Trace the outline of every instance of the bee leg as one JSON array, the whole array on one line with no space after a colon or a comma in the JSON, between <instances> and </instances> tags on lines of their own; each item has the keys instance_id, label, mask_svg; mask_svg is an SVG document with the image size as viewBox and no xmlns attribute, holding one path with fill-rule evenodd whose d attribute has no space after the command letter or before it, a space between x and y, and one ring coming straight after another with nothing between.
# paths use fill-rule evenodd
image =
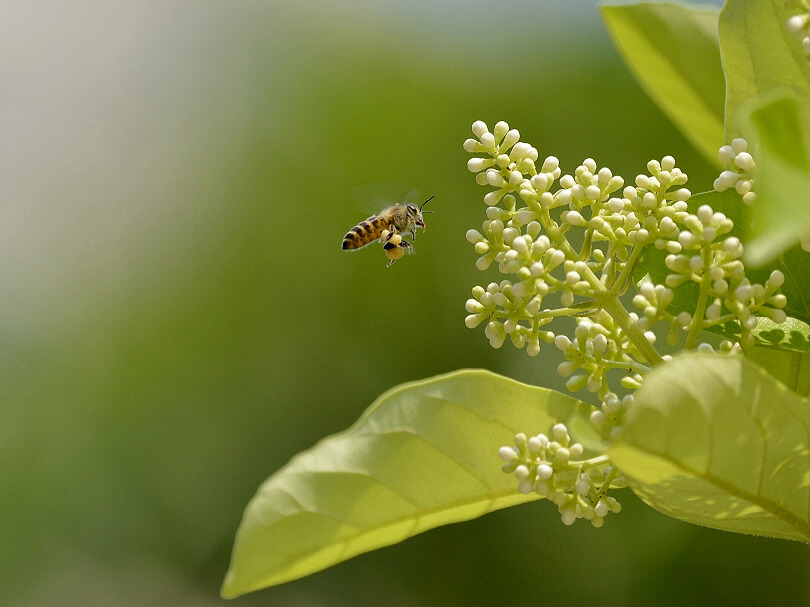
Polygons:
<instances>
[{"instance_id":1,"label":"bee leg","mask_svg":"<svg viewBox=\"0 0 810 607\"><path fill-rule=\"evenodd\" d=\"M413 253L413 247L411 243L401 238L401 237L398 233L395 238L387 238L383 246L387 256L390 260L386 267L390 267L394 262L402 257L406 253Z\"/></svg>"}]
</instances>

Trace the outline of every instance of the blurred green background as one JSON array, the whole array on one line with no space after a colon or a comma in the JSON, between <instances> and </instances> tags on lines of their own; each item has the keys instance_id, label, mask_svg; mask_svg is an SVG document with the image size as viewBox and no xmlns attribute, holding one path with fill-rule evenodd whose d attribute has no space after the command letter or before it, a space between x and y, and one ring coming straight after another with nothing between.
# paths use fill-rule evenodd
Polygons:
<instances>
[{"instance_id":1,"label":"blurred green background","mask_svg":"<svg viewBox=\"0 0 810 607\"><path fill-rule=\"evenodd\" d=\"M484 220L483 189L474 184L462 146L474 120L506 120L544 155L555 154L569 173L587 156L631 181L650 159L673 153L695 192L711 188L712 171L647 99L613 51L591 1L329 2L6 2L0 5L0 257L0 605L224 605L218 594L242 511L260 483L298 451L351 424L377 395L396 384L464 367L484 367L530 383L562 387L554 371L561 358L552 346L534 360L509 345L492 351L482 331L464 328L464 303L474 285L499 279L497 273L479 273L464 233ZM810 556L805 546L708 531L665 518L622 491L624 512L596 531L584 522L565 529L552 505L540 502L432 531L393 547L361 556L319 574L237 599L242 605L477 605L565 601L625 604L807 604L810 599ZM342 235L398 187L436 197L416 254L387 269L381 249L341 252Z\"/></svg>"}]
</instances>

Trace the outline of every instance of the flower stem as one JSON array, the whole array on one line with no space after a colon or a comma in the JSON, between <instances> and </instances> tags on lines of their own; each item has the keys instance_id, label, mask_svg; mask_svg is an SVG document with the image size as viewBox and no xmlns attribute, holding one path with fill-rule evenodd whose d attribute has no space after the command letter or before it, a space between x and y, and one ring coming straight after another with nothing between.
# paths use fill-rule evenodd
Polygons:
<instances>
[{"instance_id":1,"label":"flower stem","mask_svg":"<svg viewBox=\"0 0 810 607\"><path fill-rule=\"evenodd\" d=\"M600 295L599 302L601 306L613 319L619 325L647 363L652 367L663 362L662 357L655 349L621 303L618 297L607 290L607 289L585 263L577 264L577 270Z\"/></svg>"}]
</instances>

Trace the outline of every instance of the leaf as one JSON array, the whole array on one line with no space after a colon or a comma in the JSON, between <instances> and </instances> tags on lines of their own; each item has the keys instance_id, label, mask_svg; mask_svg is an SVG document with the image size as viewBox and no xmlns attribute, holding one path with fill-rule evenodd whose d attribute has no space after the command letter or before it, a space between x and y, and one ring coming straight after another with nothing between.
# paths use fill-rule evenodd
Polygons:
<instances>
[{"instance_id":1,"label":"leaf","mask_svg":"<svg viewBox=\"0 0 810 607\"><path fill-rule=\"evenodd\" d=\"M757 345L746 350L746 358L759 365L792 390L801 396L810 395L810 326L793 318L789 318L779 326L765 317L759 321L755 332Z\"/></svg>"},{"instance_id":2,"label":"leaf","mask_svg":"<svg viewBox=\"0 0 810 607\"><path fill-rule=\"evenodd\" d=\"M687 522L723 530L810 542L810 403L793 393L762 369L742 358L690 353L680 356L650 374L637 394L623 433L609 452L615 464L630 480L629 486L648 504L665 514Z\"/></svg>"},{"instance_id":3,"label":"leaf","mask_svg":"<svg viewBox=\"0 0 810 607\"><path fill-rule=\"evenodd\" d=\"M751 99L775 88L789 87L801 98L810 96L810 68L798 38L787 30L786 23L789 16L785 8L785 0L727 0L720 14L719 25L720 46L726 81L725 134L727 143L742 134L740 107Z\"/></svg>"},{"instance_id":4,"label":"leaf","mask_svg":"<svg viewBox=\"0 0 810 607\"><path fill-rule=\"evenodd\" d=\"M798 395L805 397L810 393L810 352L798 352L784 349L770 348L756 346L746 351L746 358L751 361L761 366L773 376Z\"/></svg>"},{"instance_id":5,"label":"leaf","mask_svg":"<svg viewBox=\"0 0 810 607\"><path fill-rule=\"evenodd\" d=\"M364 552L393 544L440 525L476 518L494 510L537 499L537 495L520 495L515 478L502 472L497 452L500 446L511 445L517 432L546 432L555 423L590 414L593 408L572 398L547 389L530 386L487 372L465 370L395 388L383 395L345 432L329 437L294 458L262 485L248 506L237 534L230 567L222 588L222 596L227 598L308 575Z\"/></svg>"},{"instance_id":6,"label":"leaf","mask_svg":"<svg viewBox=\"0 0 810 607\"><path fill-rule=\"evenodd\" d=\"M769 261L784 250L795 246L801 238L810 232L810 128L810 104L800 101L790 93L782 93L777 96L769 95L765 100L749 106L749 138L755 145L759 176L756 181L757 200L753 207L752 241L746 247L746 257L751 263L760 265Z\"/></svg>"},{"instance_id":7,"label":"leaf","mask_svg":"<svg viewBox=\"0 0 810 607\"><path fill-rule=\"evenodd\" d=\"M637 4L625 6L603 6L600 10L614 44L641 86L691 143L709 161L719 167L718 150L724 143L723 132L725 85L718 40L718 11L713 8L700 9L668 4Z\"/></svg>"}]
</instances>

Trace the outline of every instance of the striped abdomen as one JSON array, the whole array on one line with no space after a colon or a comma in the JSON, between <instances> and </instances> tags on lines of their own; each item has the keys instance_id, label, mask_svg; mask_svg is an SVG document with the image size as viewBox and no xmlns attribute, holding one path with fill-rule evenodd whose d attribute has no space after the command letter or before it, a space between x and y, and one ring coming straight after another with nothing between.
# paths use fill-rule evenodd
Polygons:
<instances>
[{"instance_id":1,"label":"striped abdomen","mask_svg":"<svg viewBox=\"0 0 810 607\"><path fill-rule=\"evenodd\" d=\"M373 242L379 238L383 229L387 228L387 222L383 219L377 216L373 216L361 222L350 230L343 238L342 247L343 250L349 250L361 248Z\"/></svg>"}]
</instances>

